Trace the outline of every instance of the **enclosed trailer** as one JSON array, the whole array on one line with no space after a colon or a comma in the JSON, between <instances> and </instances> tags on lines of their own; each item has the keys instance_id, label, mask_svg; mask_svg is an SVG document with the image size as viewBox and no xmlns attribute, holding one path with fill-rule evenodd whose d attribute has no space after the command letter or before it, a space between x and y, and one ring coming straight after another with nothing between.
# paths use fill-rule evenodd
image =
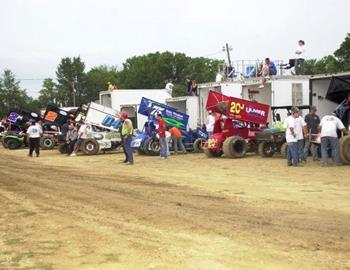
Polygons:
<instances>
[{"instance_id":1,"label":"enclosed trailer","mask_svg":"<svg viewBox=\"0 0 350 270\"><path fill-rule=\"evenodd\" d=\"M343 86L340 84L332 87L331 82L338 78L340 82L341 81L350 82L350 72L344 72L346 73L329 74L312 76L310 79L310 105L316 106L318 111L318 115L321 117L325 115L329 114L335 110L342 100L333 99L327 98L327 93L335 89L335 87L341 88ZM350 121L347 120L348 123L345 123L349 129ZM347 119L350 117L347 115Z\"/></svg>"},{"instance_id":2,"label":"enclosed trailer","mask_svg":"<svg viewBox=\"0 0 350 270\"><path fill-rule=\"evenodd\" d=\"M134 127L135 127L141 130L148 118L137 113L142 97L145 97L156 101L165 104L166 99L171 97L166 89L119 89L112 91L104 91L100 92L99 96L100 104L118 111L124 111L128 113L129 117L133 123Z\"/></svg>"}]
</instances>

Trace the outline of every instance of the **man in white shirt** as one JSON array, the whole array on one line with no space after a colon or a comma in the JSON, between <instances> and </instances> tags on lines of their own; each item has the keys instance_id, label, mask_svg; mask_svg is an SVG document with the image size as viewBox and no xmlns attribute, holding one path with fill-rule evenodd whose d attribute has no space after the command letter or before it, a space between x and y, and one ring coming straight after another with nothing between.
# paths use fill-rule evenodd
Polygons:
<instances>
[{"instance_id":1,"label":"man in white shirt","mask_svg":"<svg viewBox=\"0 0 350 270\"><path fill-rule=\"evenodd\" d=\"M37 124L35 120L32 120L31 123L26 132L28 137L29 147L29 156L32 157L33 152L35 149L36 156L39 157L40 153L40 137L41 137L43 132L41 126L38 124Z\"/></svg>"},{"instance_id":2,"label":"man in white shirt","mask_svg":"<svg viewBox=\"0 0 350 270\"><path fill-rule=\"evenodd\" d=\"M332 115L327 115L323 117L320 123L321 133L321 149L322 165L327 167L328 163L328 146L330 145L332 152L332 157L334 165L340 165L339 150L339 144L337 130L341 130L346 136L348 133L340 119L339 119L334 112Z\"/></svg>"},{"instance_id":3,"label":"man in white shirt","mask_svg":"<svg viewBox=\"0 0 350 270\"><path fill-rule=\"evenodd\" d=\"M208 135L208 138L210 138L213 132L215 121L215 117L213 115L212 111L208 111L207 122L206 126L206 130Z\"/></svg>"},{"instance_id":4,"label":"man in white shirt","mask_svg":"<svg viewBox=\"0 0 350 270\"><path fill-rule=\"evenodd\" d=\"M303 40L299 40L298 43L298 45L295 52L295 74L298 75L304 75L304 70L305 52L305 43Z\"/></svg>"},{"instance_id":5,"label":"man in white shirt","mask_svg":"<svg viewBox=\"0 0 350 270\"><path fill-rule=\"evenodd\" d=\"M83 120L80 121L80 126L78 132L78 137L74 147L74 152L69 156L76 156L76 155L85 139L87 139L87 127Z\"/></svg>"},{"instance_id":6,"label":"man in white shirt","mask_svg":"<svg viewBox=\"0 0 350 270\"><path fill-rule=\"evenodd\" d=\"M171 97L172 95L172 93L174 85L173 86L172 80L168 80L165 87L166 91L168 92Z\"/></svg>"},{"instance_id":7,"label":"man in white shirt","mask_svg":"<svg viewBox=\"0 0 350 270\"><path fill-rule=\"evenodd\" d=\"M299 111L298 116L295 120L295 131L297 140L298 150L298 154L299 162L306 162L306 158L304 156L304 136L306 133L306 124L303 117L301 115L301 111L300 113Z\"/></svg>"},{"instance_id":8,"label":"man in white shirt","mask_svg":"<svg viewBox=\"0 0 350 270\"><path fill-rule=\"evenodd\" d=\"M291 110L291 115L286 118L284 122L284 125L286 129L287 154L287 158L288 166L298 166L299 163L298 150L297 135L295 131L296 125L296 118L299 117L299 111L297 108L293 107Z\"/></svg>"}]
</instances>

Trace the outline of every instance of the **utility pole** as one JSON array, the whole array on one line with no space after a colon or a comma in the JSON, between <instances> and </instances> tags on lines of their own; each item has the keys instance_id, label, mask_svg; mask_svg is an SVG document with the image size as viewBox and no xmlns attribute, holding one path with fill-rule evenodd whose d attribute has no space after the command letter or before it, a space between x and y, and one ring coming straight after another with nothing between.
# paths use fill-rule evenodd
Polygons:
<instances>
[{"instance_id":1,"label":"utility pole","mask_svg":"<svg viewBox=\"0 0 350 270\"><path fill-rule=\"evenodd\" d=\"M232 46L229 46L227 42L225 46L224 45L222 49L225 53L226 51L228 61L228 65L231 66L232 64L231 62L230 51L232 51Z\"/></svg>"}]
</instances>

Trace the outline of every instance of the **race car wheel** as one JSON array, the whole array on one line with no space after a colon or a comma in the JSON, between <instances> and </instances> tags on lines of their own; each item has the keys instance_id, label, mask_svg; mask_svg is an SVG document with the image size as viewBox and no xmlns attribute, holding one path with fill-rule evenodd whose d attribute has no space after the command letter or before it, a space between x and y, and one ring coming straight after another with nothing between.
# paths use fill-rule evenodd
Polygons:
<instances>
[{"instance_id":1,"label":"race car wheel","mask_svg":"<svg viewBox=\"0 0 350 270\"><path fill-rule=\"evenodd\" d=\"M87 155L95 155L97 154L99 150L99 146L98 142L94 139L85 139L81 146L82 151Z\"/></svg>"}]
</instances>

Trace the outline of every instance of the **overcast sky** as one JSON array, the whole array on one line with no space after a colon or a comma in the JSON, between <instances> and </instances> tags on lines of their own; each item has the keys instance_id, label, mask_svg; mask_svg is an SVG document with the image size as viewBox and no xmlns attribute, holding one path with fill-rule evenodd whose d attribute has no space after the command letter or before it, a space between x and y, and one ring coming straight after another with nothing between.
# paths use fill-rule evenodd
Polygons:
<instances>
[{"instance_id":1,"label":"overcast sky","mask_svg":"<svg viewBox=\"0 0 350 270\"><path fill-rule=\"evenodd\" d=\"M159 51L183 52L190 56L205 56L223 59L224 55L220 50L227 41L233 48L232 56L233 60L262 58L268 56L273 59L289 59L293 54L298 39L305 39L307 48L307 58L318 58L334 52L350 30L350 0L295 0L291 1L273 0L250 0L246 1L222 0L149 0L145 1L127 0L0 0L0 72L6 68L11 69L18 79L55 78L55 70L62 57L81 56L88 70L92 67L103 64L120 66L127 57ZM41 86L41 81L32 81L22 80L21 86L27 89L29 95L36 96Z\"/></svg>"}]
</instances>

